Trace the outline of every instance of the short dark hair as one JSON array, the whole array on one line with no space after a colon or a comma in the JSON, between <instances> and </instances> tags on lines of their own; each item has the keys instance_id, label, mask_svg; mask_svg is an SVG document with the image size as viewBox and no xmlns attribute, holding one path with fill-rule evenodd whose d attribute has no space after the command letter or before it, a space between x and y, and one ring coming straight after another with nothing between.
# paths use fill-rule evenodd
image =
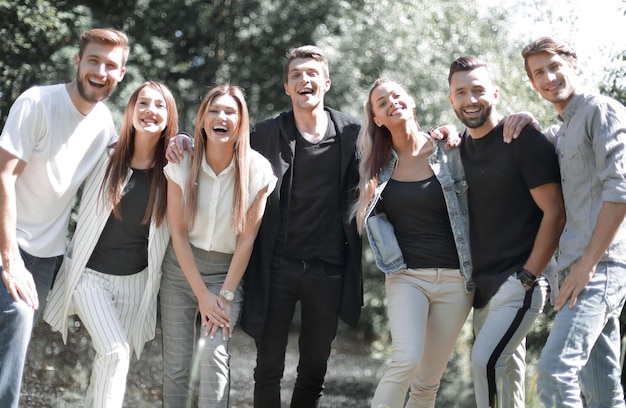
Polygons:
<instances>
[{"instance_id":1,"label":"short dark hair","mask_svg":"<svg viewBox=\"0 0 626 408\"><path fill-rule=\"evenodd\" d=\"M122 66L124 66L128 58L130 50L128 37L124 32L110 28L97 28L84 32L81 36L78 57L82 58L85 49L89 43L94 42L123 48L124 50Z\"/></svg>"},{"instance_id":2,"label":"short dark hair","mask_svg":"<svg viewBox=\"0 0 626 408\"><path fill-rule=\"evenodd\" d=\"M324 54L321 48L313 45L305 45L290 50L286 55L287 60L284 67L284 83L287 83L288 79L289 69L290 64L294 59L303 58L308 58L313 59L321 63L323 67L323 73L328 79L329 77L328 59Z\"/></svg>"},{"instance_id":3,"label":"short dark hair","mask_svg":"<svg viewBox=\"0 0 626 408\"><path fill-rule=\"evenodd\" d=\"M450 86L452 75L458 72L462 72L471 71L478 68L483 67L487 68L487 64L485 62L474 56L461 56L453 61L450 66L448 78L448 82Z\"/></svg>"},{"instance_id":4,"label":"short dark hair","mask_svg":"<svg viewBox=\"0 0 626 408\"><path fill-rule=\"evenodd\" d=\"M544 52L554 55L558 55L570 63L573 63L577 61L577 56L575 51L567 44L561 41L556 40L550 37L542 37L533 41L524 47L522 51L522 56L524 60L525 69L528 76L532 81L532 73L528 64L528 57Z\"/></svg>"}]
</instances>

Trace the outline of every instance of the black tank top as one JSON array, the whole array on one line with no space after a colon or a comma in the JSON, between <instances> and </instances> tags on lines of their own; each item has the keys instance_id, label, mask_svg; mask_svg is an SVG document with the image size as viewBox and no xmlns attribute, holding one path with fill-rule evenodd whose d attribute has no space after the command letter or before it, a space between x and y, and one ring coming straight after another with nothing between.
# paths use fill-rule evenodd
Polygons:
<instances>
[{"instance_id":1,"label":"black tank top","mask_svg":"<svg viewBox=\"0 0 626 408\"><path fill-rule=\"evenodd\" d=\"M406 182L402 181L390 180L382 193L381 208L391 222L405 261L409 268L459 268L458 255L441 186L434 175L426 180Z\"/></svg>"},{"instance_id":2,"label":"black tank top","mask_svg":"<svg viewBox=\"0 0 626 408\"><path fill-rule=\"evenodd\" d=\"M148 202L150 189L147 178L147 170L141 170L133 169L133 173L124 190L120 205L121 219L116 219L112 212L88 262L87 267L102 273L117 275L131 275L139 272L146 268L148 263L148 248L149 222L145 225L141 223L145 213Z\"/></svg>"}]
</instances>

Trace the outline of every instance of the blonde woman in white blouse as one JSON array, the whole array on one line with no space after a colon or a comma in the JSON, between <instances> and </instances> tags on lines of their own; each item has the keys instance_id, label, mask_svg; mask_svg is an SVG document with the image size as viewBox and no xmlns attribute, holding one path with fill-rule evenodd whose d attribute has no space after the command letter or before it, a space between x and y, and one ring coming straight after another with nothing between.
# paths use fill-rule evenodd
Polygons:
<instances>
[{"instance_id":1,"label":"blonde woman in white blouse","mask_svg":"<svg viewBox=\"0 0 626 408\"><path fill-rule=\"evenodd\" d=\"M247 266L264 211L267 197L275 187L276 179L268 161L249 147L249 116L242 90L234 85L220 85L210 90L204 98L198 112L194 134L195 155L187 155L178 163L170 163L164 169L168 182L168 216L172 237L163 265L163 275L160 296L163 334L163 356L164 374L163 397L164 407L188 406L193 399L196 367L199 375L198 407L228 407L229 367L228 343L240 313L243 297L242 277ZM200 340L196 343L196 323L199 312L202 326Z\"/></svg>"}]
</instances>

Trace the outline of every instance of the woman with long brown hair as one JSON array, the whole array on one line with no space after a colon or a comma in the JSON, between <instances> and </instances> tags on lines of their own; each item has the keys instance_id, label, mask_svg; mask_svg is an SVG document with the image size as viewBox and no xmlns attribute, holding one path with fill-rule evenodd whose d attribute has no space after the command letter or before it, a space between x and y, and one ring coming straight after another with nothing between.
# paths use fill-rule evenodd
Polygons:
<instances>
[{"instance_id":1,"label":"woman with long brown hair","mask_svg":"<svg viewBox=\"0 0 626 408\"><path fill-rule=\"evenodd\" d=\"M77 314L89 333L96 353L90 384L86 396L86 407L122 407L127 374L132 350L140 357L144 343L155 336L157 297L161 274L161 264L169 238L169 231L166 218L167 182L162 170L166 163L165 152L168 140L178 132L178 115L174 98L166 86L157 82L145 82L133 93L125 110L118 140L105 154L86 182L80 205L76 230L50 295L44 318L54 329L59 330L66 342L68 329L72 324L69 316Z\"/></svg>"}]
</instances>

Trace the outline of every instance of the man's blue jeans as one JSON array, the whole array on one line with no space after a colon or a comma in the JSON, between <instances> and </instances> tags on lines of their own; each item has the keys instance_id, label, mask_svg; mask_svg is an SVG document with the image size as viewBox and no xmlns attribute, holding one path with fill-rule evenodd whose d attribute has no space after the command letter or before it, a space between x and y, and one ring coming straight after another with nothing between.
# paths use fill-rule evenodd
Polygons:
<instances>
[{"instance_id":1,"label":"man's blue jeans","mask_svg":"<svg viewBox=\"0 0 626 408\"><path fill-rule=\"evenodd\" d=\"M575 307L571 310L568 304L558 312L539 361L537 386L539 396L546 407L583 407L581 399L581 390L589 407L625 407L621 385L619 316L626 296L626 266L613 263L602 262L598 264L591 280L579 295Z\"/></svg>"},{"instance_id":2,"label":"man's blue jeans","mask_svg":"<svg viewBox=\"0 0 626 408\"><path fill-rule=\"evenodd\" d=\"M45 300L50 289L54 275L58 257L46 258L38 258L30 255L20 249L25 266L33 275L37 288L39 300L39 308L36 312L22 300L15 301L6 288L3 282L0 278L0 407L7 408L18 408L23 369L34 320L38 317L45 304Z\"/></svg>"}]
</instances>

